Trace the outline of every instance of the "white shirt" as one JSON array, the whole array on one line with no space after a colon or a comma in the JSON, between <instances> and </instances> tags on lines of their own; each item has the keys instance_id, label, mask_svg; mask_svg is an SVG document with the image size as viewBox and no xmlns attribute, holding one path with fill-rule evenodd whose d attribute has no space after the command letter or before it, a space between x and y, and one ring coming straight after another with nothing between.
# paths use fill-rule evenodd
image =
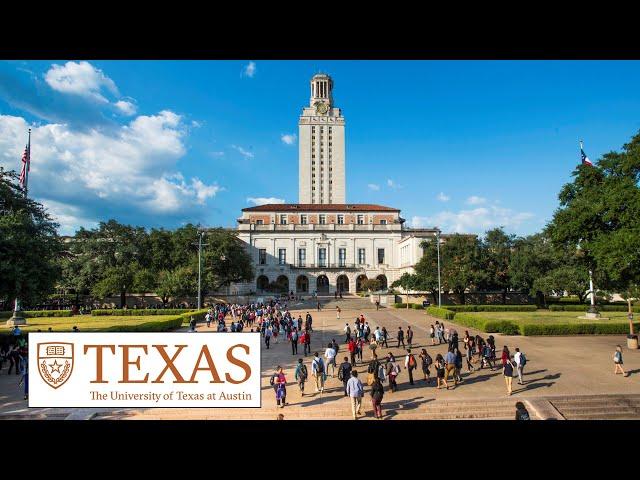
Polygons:
<instances>
[{"instance_id":1,"label":"white shirt","mask_svg":"<svg viewBox=\"0 0 640 480\"><path fill-rule=\"evenodd\" d=\"M517 366L520 366L521 364L521 352L516 352L514 356L514 361L515 361Z\"/></svg>"},{"instance_id":2,"label":"white shirt","mask_svg":"<svg viewBox=\"0 0 640 480\"><path fill-rule=\"evenodd\" d=\"M336 353L334 349L332 348L327 348L324 355L329 360L335 357Z\"/></svg>"}]
</instances>

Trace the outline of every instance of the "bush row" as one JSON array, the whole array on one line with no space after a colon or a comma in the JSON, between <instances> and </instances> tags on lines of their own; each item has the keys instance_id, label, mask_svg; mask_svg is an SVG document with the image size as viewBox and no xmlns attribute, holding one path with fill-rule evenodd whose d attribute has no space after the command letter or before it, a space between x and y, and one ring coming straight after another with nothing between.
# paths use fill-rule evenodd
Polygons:
<instances>
[{"instance_id":1,"label":"bush row","mask_svg":"<svg viewBox=\"0 0 640 480\"><path fill-rule=\"evenodd\" d=\"M453 320L456 314L456 313L450 310L444 308L434 307L428 307L426 312L430 315L443 319L449 320Z\"/></svg>"},{"instance_id":2,"label":"bush row","mask_svg":"<svg viewBox=\"0 0 640 480\"><path fill-rule=\"evenodd\" d=\"M589 309L589 305L549 305L549 311L566 311L585 312ZM609 312L628 312L628 306L624 305L597 305L598 311ZM640 312L640 306L632 306L632 311L637 313Z\"/></svg>"},{"instance_id":3,"label":"bush row","mask_svg":"<svg viewBox=\"0 0 640 480\"><path fill-rule=\"evenodd\" d=\"M182 326L188 326L192 316L195 318L196 322L200 322L204 321L208 309L203 309L199 310L196 310L185 313L183 313L180 317L182 321Z\"/></svg>"},{"instance_id":4,"label":"bush row","mask_svg":"<svg viewBox=\"0 0 640 480\"><path fill-rule=\"evenodd\" d=\"M179 315L191 311L191 309L96 309L91 312L91 316L136 316L159 315Z\"/></svg>"},{"instance_id":5,"label":"bush row","mask_svg":"<svg viewBox=\"0 0 640 480\"><path fill-rule=\"evenodd\" d=\"M72 315L71 310L43 310L39 311L21 311L22 315L26 318L49 317L71 317ZM10 319L13 315L13 311L4 311L0 313L0 319Z\"/></svg>"},{"instance_id":6,"label":"bush row","mask_svg":"<svg viewBox=\"0 0 640 480\"><path fill-rule=\"evenodd\" d=\"M170 331L182 327L183 323L183 318L182 314L168 319L151 321L135 325L124 325L109 327L103 331L124 332L153 332Z\"/></svg>"},{"instance_id":7,"label":"bush row","mask_svg":"<svg viewBox=\"0 0 640 480\"><path fill-rule=\"evenodd\" d=\"M456 312L500 312L504 311L519 312L537 311L537 305L525 304L522 305L448 305L444 308Z\"/></svg>"},{"instance_id":8,"label":"bush row","mask_svg":"<svg viewBox=\"0 0 640 480\"><path fill-rule=\"evenodd\" d=\"M598 334L602 335L615 334L629 334L629 323L581 323L579 324L525 324L521 326L521 333L526 336L543 335L591 335ZM636 332L640 327L640 323L634 323L634 328Z\"/></svg>"},{"instance_id":9,"label":"bush row","mask_svg":"<svg viewBox=\"0 0 640 480\"><path fill-rule=\"evenodd\" d=\"M463 313L457 313L453 320L458 324L483 331L487 333L500 333L508 335L516 335L520 333L520 329L517 323L506 320L496 320L488 318L483 318Z\"/></svg>"}]
</instances>

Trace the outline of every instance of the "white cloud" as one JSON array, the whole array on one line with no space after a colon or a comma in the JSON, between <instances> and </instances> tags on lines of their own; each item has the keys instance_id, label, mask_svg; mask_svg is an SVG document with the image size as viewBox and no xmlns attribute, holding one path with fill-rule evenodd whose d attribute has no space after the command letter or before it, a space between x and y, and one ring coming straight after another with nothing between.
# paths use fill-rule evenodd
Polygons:
<instances>
[{"instance_id":1,"label":"white cloud","mask_svg":"<svg viewBox=\"0 0 640 480\"><path fill-rule=\"evenodd\" d=\"M222 151L213 151L209 153L212 157L217 158L224 156L224 152Z\"/></svg>"},{"instance_id":2,"label":"white cloud","mask_svg":"<svg viewBox=\"0 0 640 480\"><path fill-rule=\"evenodd\" d=\"M119 100L114 104L117 109L125 115L130 116L135 115L137 111L137 108L135 104L131 102L123 100Z\"/></svg>"},{"instance_id":3,"label":"white cloud","mask_svg":"<svg viewBox=\"0 0 640 480\"><path fill-rule=\"evenodd\" d=\"M485 204L486 202L486 198L481 197L477 196L473 195L475 196L470 196L465 202L469 205L478 205Z\"/></svg>"},{"instance_id":4,"label":"white cloud","mask_svg":"<svg viewBox=\"0 0 640 480\"><path fill-rule=\"evenodd\" d=\"M46 124L32 127L32 140L30 190L34 197L50 205L65 229L115 216L143 218L151 214L170 216L194 215L194 207L205 205L207 200L215 196L222 188L216 185L207 185L197 178L186 179L176 170L177 162L187 153L183 142L185 131L181 116L165 109L155 115L137 117L119 128L102 131L95 129L77 131L64 124ZM24 133L29 126L22 117L0 115L0 165L7 169L17 169L24 144Z\"/></svg>"},{"instance_id":5,"label":"white cloud","mask_svg":"<svg viewBox=\"0 0 640 480\"><path fill-rule=\"evenodd\" d=\"M64 65L53 64L51 68L47 71L44 77L47 84L53 89L63 93L79 95L89 97L103 103L108 103L108 101L102 94L102 89L105 88L114 95L118 95L118 90L114 82L101 71L86 61L76 62L69 61Z\"/></svg>"},{"instance_id":6,"label":"white cloud","mask_svg":"<svg viewBox=\"0 0 640 480\"><path fill-rule=\"evenodd\" d=\"M295 143L297 138L296 134L282 134L281 137L282 142L288 145L291 145Z\"/></svg>"},{"instance_id":7,"label":"white cloud","mask_svg":"<svg viewBox=\"0 0 640 480\"><path fill-rule=\"evenodd\" d=\"M533 213L525 212L516 212L511 209L503 208L494 205L487 207L481 207L469 210L462 210L457 212L447 211L440 212L433 216L425 216L427 217L416 216L412 217L411 223L413 227L426 227L439 226L444 232L465 233L483 233L489 229L502 226L512 230L518 228L521 224L534 217Z\"/></svg>"},{"instance_id":8,"label":"white cloud","mask_svg":"<svg viewBox=\"0 0 640 480\"><path fill-rule=\"evenodd\" d=\"M403 188L403 186L396 183L393 180L389 179L387 181L387 186L393 189L398 189Z\"/></svg>"},{"instance_id":9,"label":"white cloud","mask_svg":"<svg viewBox=\"0 0 640 480\"><path fill-rule=\"evenodd\" d=\"M257 206L259 205L272 204L284 204L286 200L282 199L273 197L248 197L247 200L248 203L251 203Z\"/></svg>"},{"instance_id":10,"label":"white cloud","mask_svg":"<svg viewBox=\"0 0 640 480\"><path fill-rule=\"evenodd\" d=\"M370 190L374 191L378 191L380 190L380 186L379 185L370 183L370 184L367 185Z\"/></svg>"},{"instance_id":11,"label":"white cloud","mask_svg":"<svg viewBox=\"0 0 640 480\"><path fill-rule=\"evenodd\" d=\"M254 158L254 154L253 153L246 150L240 146L235 145L231 145L231 148L235 149L237 151L244 157L248 159L250 158Z\"/></svg>"},{"instance_id":12,"label":"white cloud","mask_svg":"<svg viewBox=\"0 0 640 480\"><path fill-rule=\"evenodd\" d=\"M256 66L255 62L251 61L243 68L243 76L247 76L248 77L253 78L256 72Z\"/></svg>"},{"instance_id":13,"label":"white cloud","mask_svg":"<svg viewBox=\"0 0 640 480\"><path fill-rule=\"evenodd\" d=\"M440 192L437 196L437 200L441 202L446 202L450 200L450 196L447 195L442 192Z\"/></svg>"}]
</instances>

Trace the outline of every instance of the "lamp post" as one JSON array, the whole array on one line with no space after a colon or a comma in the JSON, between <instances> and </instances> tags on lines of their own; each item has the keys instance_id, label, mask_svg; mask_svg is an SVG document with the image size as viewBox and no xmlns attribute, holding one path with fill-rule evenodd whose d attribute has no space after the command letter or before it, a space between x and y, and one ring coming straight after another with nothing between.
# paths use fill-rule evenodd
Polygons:
<instances>
[{"instance_id":1,"label":"lamp post","mask_svg":"<svg viewBox=\"0 0 640 480\"><path fill-rule=\"evenodd\" d=\"M205 231L200 229L198 232L199 241L198 239L198 290L197 309L200 310L201 308L201 256L202 246L207 244L203 244L202 241Z\"/></svg>"},{"instance_id":2,"label":"lamp post","mask_svg":"<svg viewBox=\"0 0 640 480\"><path fill-rule=\"evenodd\" d=\"M440 256L440 251L439 247L440 243L440 235L441 231L437 226L436 228L436 236L437 248L438 282L438 307L441 307L441 277Z\"/></svg>"}]
</instances>

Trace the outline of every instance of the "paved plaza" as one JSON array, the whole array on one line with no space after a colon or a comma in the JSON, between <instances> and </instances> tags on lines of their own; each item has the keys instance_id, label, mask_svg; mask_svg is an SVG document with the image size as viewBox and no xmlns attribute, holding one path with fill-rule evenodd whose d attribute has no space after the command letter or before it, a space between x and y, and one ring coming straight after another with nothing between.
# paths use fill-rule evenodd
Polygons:
<instances>
[{"instance_id":1,"label":"paved plaza","mask_svg":"<svg viewBox=\"0 0 640 480\"><path fill-rule=\"evenodd\" d=\"M465 363L462 376L464 381L455 388L436 390L434 380L430 383L423 382L420 368L414 371L415 386L409 385L408 375L404 367L398 378L399 391L389 394L386 383L382 411L388 419L515 418L515 402L524 400L534 419L592 418L607 414L617 418L634 418L640 406L640 350L632 351L626 349L625 335L599 336L533 337L495 335L498 358L504 344L508 346L512 354L517 346L526 354L525 385L521 387L514 378L512 396L508 397L501 370L482 369L468 374ZM5 418L24 418L28 415L42 418L145 419L274 419L282 412L286 419L351 419L350 402L343 395L342 384L337 377L327 379L324 393L315 393L313 377L307 382L305 396L301 397L294 379L294 369L298 358L304 358L302 345L298 348L299 355L292 355L290 344L281 338L277 344L272 341L270 349L262 348L262 408L223 409L130 409L115 411L111 409L29 409L17 385L19 376L8 376L6 368L0 373L0 414ZM322 353L333 338L339 343L338 364L348 352L344 343L343 327L347 320L351 326L361 312L374 330L376 326L385 326L390 334L389 349L379 347L378 356L382 361L389 350L403 366L405 350L396 347L395 333L400 325L404 331L409 324L415 333L413 351L417 355L424 346L434 359L437 353L446 354L446 345L432 346L428 334L430 324L437 320L419 310L363 308L361 300L345 299L342 303L341 320L336 319L335 302L331 300L321 312L309 309L297 310L295 304L290 305L292 314L304 316L308 310L313 315L312 352ZM277 365L283 366L288 383L286 408L277 408L273 390L269 385L270 376ZM365 363L356 366L365 387L363 405L366 419L374 419L366 379L366 369L370 354L367 348L364 357ZM613 375L612 354L617 344L623 345L624 367L630 376ZM446 326L455 326L462 341L466 328L445 321ZM198 333L214 333L214 328L198 325ZM311 354L304 359L310 371ZM614 412L616 406L620 406L619 415ZM470 334L475 335L477 331L468 328ZM562 414L564 407L569 414Z\"/></svg>"}]
</instances>

